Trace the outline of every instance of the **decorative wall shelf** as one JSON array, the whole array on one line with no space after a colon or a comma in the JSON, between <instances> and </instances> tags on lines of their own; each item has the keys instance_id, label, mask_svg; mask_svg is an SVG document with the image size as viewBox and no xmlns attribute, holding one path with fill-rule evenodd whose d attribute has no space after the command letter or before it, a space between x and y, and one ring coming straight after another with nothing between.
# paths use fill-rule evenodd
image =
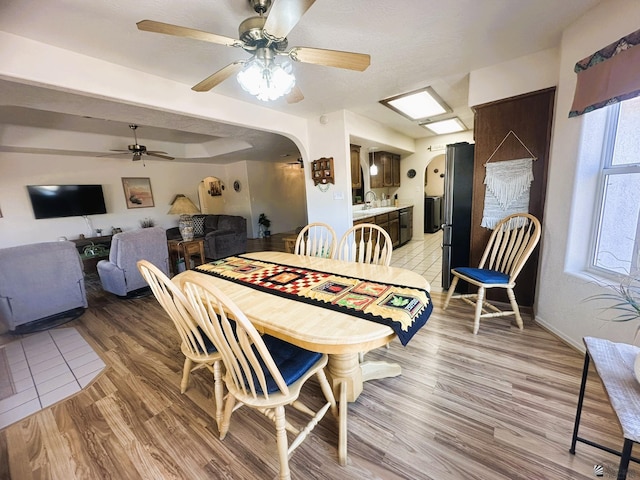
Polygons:
<instances>
[{"instance_id":1,"label":"decorative wall shelf","mask_svg":"<svg viewBox=\"0 0 640 480\"><path fill-rule=\"evenodd\" d=\"M333 157L326 158L324 157L317 160L311 161L311 172L312 178L314 182L314 186L321 184L325 184L330 183L335 184L334 178L334 174Z\"/></svg>"}]
</instances>

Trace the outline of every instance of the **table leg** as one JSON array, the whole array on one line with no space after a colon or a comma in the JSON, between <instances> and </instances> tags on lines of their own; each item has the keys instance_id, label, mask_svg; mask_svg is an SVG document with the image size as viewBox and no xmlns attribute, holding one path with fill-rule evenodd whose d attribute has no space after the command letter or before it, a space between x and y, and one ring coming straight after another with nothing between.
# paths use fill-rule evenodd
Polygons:
<instances>
[{"instance_id":1,"label":"table leg","mask_svg":"<svg viewBox=\"0 0 640 480\"><path fill-rule=\"evenodd\" d=\"M619 480L625 480L627 476L628 468L633 444L633 440L625 439L621 456L617 478Z\"/></svg>"},{"instance_id":2,"label":"table leg","mask_svg":"<svg viewBox=\"0 0 640 480\"><path fill-rule=\"evenodd\" d=\"M356 401L362 390L364 381L400 375L402 370L399 365L386 362L359 362L357 353L348 354L330 354L326 373L335 395L339 400L339 442L338 449L340 465L344 466L347 462L347 438L348 432L347 425L348 403Z\"/></svg>"},{"instance_id":3,"label":"table leg","mask_svg":"<svg viewBox=\"0 0 640 480\"><path fill-rule=\"evenodd\" d=\"M585 392L588 373L589 369L590 357L588 351L585 355L581 384L578 400L578 402L575 419L571 445L570 450L570 454L575 454L575 449L578 438L578 433L582 410Z\"/></svg>"}]
</instances>

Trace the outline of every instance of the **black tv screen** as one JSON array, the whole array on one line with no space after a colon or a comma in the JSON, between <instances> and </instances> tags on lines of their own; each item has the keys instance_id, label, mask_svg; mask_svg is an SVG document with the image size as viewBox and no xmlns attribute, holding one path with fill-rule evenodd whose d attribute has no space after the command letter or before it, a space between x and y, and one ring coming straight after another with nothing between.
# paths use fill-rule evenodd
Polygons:
<instances>
[{"instance_id":1,"label":"black tv screen","mask_svg":"<svg viewBox=\"0 0 640 480\"><path fill-rule=\"evenodd\" d=\"M34 213L36 219L42 219L75 216L83 216L107 213L103 194L102 185L40 185L36 186L27 186Z\"/></svg>"}]
</instances>

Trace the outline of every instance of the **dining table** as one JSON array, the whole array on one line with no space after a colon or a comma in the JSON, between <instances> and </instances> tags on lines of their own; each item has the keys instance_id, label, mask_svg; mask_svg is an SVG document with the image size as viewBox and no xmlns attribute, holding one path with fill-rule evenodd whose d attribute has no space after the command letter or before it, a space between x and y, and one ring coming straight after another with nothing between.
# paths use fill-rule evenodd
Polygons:
<instances>
[{"instance_id":1,"label":"dining table","mask_svg":"<svg viewBox=\"0 0 640 480\"><path fill-rule=\"evenodd\" d=\"M386 345L396 337L394 330L388 325L356 316L351 311L326 308L307 302L276 294L218 276L211 276L214 282L243 312L261 334L267 334L312 351L328 354L327 376L339 403L339 426L338 457L341 465L345 465L347 460L347 425L348 403L356 401L366 381L401 375L401 366L395 363L376 361L360 361L359 354ZM360 263L271 251L244 253L236 257L251 261L266 262L373 282L422 290L426 294L427 304L431 301L429 295L430 285L423 276L405 268ZM208 263L193 270L186 271L173 278L179 284L187 280L189 276L206 274ZM433 305L427 305L430 314Z\"/></svg>"}]
</instances>

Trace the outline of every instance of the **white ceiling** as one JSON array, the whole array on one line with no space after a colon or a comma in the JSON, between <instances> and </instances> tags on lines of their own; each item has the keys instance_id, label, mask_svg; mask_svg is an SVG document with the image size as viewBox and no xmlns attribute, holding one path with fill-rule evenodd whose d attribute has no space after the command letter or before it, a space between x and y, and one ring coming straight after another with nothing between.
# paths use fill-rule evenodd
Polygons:
<instances>
[{"instance_id":1,"label":"white ceiling","mask_svg":"<svg viewBox=\"0 0 640 480\"><path fill-rule=\"evenodd\" d=\"M282 99L268 104L269 108L309 118L344 109L372 119L414 138L429 137L430 132L378 103L380 99L428 86L432 86L469 128L473 126L473 115L468 106L468 75L470 71L558 45L562 30L601 0L317 0L289 35L289 46L306 46L371 54L371 67L362 72L298 63L293 64L297 83L306 98L293 106ZM250 57L244 50L194 40L139 31L135 22L147 19L195 28L235 38L241 21L254 14L247 0L200 0L178 1L154 0L3 0L0 5L0 30L176 81L189 88L229 63ZM127 123L140 123L139 139L184 143L215 141L209 121L208 129L194 120L132 111L130 106L117 112L110 106L112 123L50 114L34 116L30 110L13 107L0 107L0 123L91 132L95 130L124 137L130 136ZM252 141L281 154L298 152L290 141L274 135L253 132ZM217 93L259 105L266 105L242 90L233 77L214 88ZM231 127L216 125L229 137ZM37 95L44 97L50 93L40 88ZM232 161L234 155L226 155L219 160ZM47 110L45 100L35 108ZM209 134L206 138L192 135L200 132ZM241 129L242 138L246 138L247 129ZM219 157L215 154L202 161ZM158 150L150 143L148 149Z\"/></svg>"}]
</instances>

